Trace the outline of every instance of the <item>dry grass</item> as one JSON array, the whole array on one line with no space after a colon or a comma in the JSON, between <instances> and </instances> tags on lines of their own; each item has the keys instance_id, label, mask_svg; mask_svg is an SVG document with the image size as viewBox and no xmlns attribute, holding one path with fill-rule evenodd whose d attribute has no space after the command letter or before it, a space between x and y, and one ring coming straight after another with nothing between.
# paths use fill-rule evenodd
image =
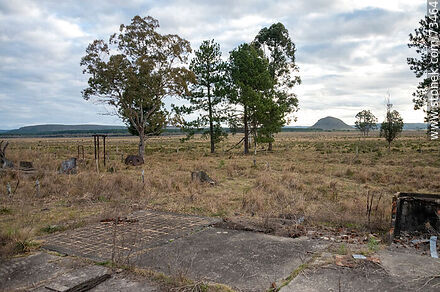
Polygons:
<instances>
[{"instance_id":1,"label":"dry grass","mask_svg":"<svg viewBox=\"0 0 440 292\"><path fill-rule=\"evenodd\" d=\"M0 173L0 246L16 249L19 244L26 246L37 236L46 233L84 225L88 222L124 214L136 209L144 208L210 216L236 216L266 218L278 217L289 218L306 217L306 224L319 226L326 225L363 229L367 228L366 201L368 192L375 194L376 199L382 194L379 204L373 205L371 228L384 231L389 225L389 215L392 195L398 191L440 193L440 159L438 143L427 141L423 133L408 132L394 143L389 154L385 142L376 137L361 139L354 133L285 133L278 135L272 154L262 150L257 154L257 166L253 167L253 155L243 156L239 148L226 153L221 149L227 149L237 142L240 137L233 137L219 145L218 154L210 155L208 142L199 138L183 144L179 142L179 137L161 137L148 140L145 165L137 167L126 167L121 160L121 156L136 153L137 138L110 138L108 142L108 160L106 168L102 163L98 174L93 155L93 138L52 138L10 139L10 147L7 152L8 158L18 164L19 160L32 161L37 172L33 174L26 174L14 171ZM77 145L85 145L86 160L79 162L79 173L75 175L61 175L56 172L62 160L76 156ZM215 186L192 184L190 172L197 169L204 170L219 183ZM6 187L9 182L13 191L12 197L8 197ZM145 173L145 184L141 179L142 169ZM35 185L37 178L40 184L39 192Z\"/></svg>"}]
</instances>

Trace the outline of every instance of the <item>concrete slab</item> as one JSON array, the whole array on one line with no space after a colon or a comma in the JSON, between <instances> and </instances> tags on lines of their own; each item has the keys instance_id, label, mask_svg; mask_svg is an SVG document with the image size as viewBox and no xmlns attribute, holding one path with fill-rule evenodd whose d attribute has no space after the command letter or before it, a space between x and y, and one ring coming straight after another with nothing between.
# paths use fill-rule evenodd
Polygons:
<instances>
[{"instance_id":1,"label":"concrete slab","mask_svg":"<svg viewBox=\"0 0 440 292\"><path fill-rule=\"evenodd\" d=\"M271 287L271 283L276 282L290 275L298 266L311 257L313 252L327 248L327 243L321 243L304 238L295 239L273 236L257 233L215 228L209 228L161 246L138 256L135 261L135 265L153 269L168 274L176 275L181 274L194 279L201 279L228 285L241 291L265 291Z\"/></svg>"},{"instance_id":2,"label":"concrete slab","mask_svg":"<svg viewBox=\"0 0 440 292\"><path fill-rule=\"evenodd\" d=\"M178 238L202 228L216 223L220 219L177 214L171 213L143 210L134 213L116 225L112 222L107 222L94 224L81 228L51 235L44 238L45 244L42 246L47 249L70 255L74 255L88 258L98 261L106 261L113 258L122 263L128 263L130 258L144 252L156 246L162 245L170 240Z\"/></svg>"},{"instance_id":3,"label":"concrete slab","mask_svg":"<svg viewBox=\"0 0 440 292\"><path fill-rule=\"evenodd\" d=\"M440 261L431 257L386 250L377 253L381 264L374 263L366 260L357 260L357 267L341 267L333 264L307 269L290 282L290 284L282 288L280 292L301 291L420 291L439 291L440 287Z\"/></svg>"},{"instance_id":4,"label":"concrete slab","mask_svg":"<svg viewBox=\"0 0 440 292\"><path fill-rule=\"evenodd\" d=\"M309 292L334 291L409 291L407 290L398 289L399 282L388 276L384 270L370 262L366 262L365 265L362 265L355 268L341 267L335 265L331 265L324 267L308 269L304 271L290 282L290 284L284 287L279 291L284 292L305 291Z\"/></svg>"},{"instance_id":5,"label":"concrete slab","mask_svg":"<svg viewBox=\"0 0 440 292\"><path fill-rule=\"evenodd\" d=\"M77 259L69 257L62 257L49 254L45 252L40 252L29 256L12 259L0 264L0 291L32 291L45 292L49 291L46 287L60 291L64 291L92 278L111 272L108 268L87 263ZM90 291L159 291L152 284L145 280L132 279L132 276L121 274L113 274L111 278L102 283Z\"/></svg>"}]
</instances>

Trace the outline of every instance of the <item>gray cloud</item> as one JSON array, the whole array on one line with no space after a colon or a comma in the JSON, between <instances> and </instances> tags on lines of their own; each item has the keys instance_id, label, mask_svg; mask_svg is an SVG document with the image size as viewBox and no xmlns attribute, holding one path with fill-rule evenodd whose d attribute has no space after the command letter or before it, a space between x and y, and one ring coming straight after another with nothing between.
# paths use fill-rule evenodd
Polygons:
<instances>
[{"instance_id":1,"label":"gray cloud","mask_svg":"<svg viewBox=\"0 0 440 292\"><path fill-rule=\"evenodd\" d=\"M82 74L79 62L88 43L97 38L107 39L110 34L116 31L121 23L128 23L135 14L150 15L159 19L163 33L176 33L189 40L195 49L202 40L214 38L221 44L224 58L228 57L228 52L241 43L251 41L261 28L280 21L285 24L298 48L297 57L303 84L296 89L300 102L297 124L311 124L318 119L329 114L342 118L349 123L353 123L354 115L362 108L372 109L380 117L384 109L384 98L389 89L396 108L401 111L407 121L418 122L423 120L423 114L412 111L411 93L417 85L417 81L406 64L406 57L415 54L407 48L408 36L418 25L418 20L424 16L425 6L412 0L402 1L351 1L347 0L327 1L251 1L178 0L154 1L129 0L95 1L18 0L14 1L0 0L0 114L0 128L12 128L29 124L48 123L93 123L110 124L121 123L116 117L100 115L111 111L103 106L84 101L81 96L81 91L86 85L87 77Z\"/></svg>"}]
</instances>

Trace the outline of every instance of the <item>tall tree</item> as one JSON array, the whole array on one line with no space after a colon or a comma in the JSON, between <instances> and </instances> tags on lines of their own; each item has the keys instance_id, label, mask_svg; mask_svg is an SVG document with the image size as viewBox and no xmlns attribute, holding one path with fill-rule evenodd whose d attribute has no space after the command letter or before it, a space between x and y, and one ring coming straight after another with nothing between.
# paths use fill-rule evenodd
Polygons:
<instances>
[{"instance_id":1,"label":"tall tree","mask_svg":"<svg viewBox=\"0 0 440 292\"><path fill-rule=\"evenodd\" d=\"M156 30L159 26L158 21L150 16L146 17L135 16L131 21L130 25L121 25L118 33L113 34L107 42L96 40L87 47L86 54L81 60L81 66L85 67L82 73L91 75L88 81L88 87L82 91L84 99L88 100L93 97L116 108L116 113L125 121L129 121L139 135L139 155L143 157L145 150L145 131L163 108L163 99L167 96L189 94L188 83L194 82L194 77L191 71L183 66L191 50L189 42L176 35L161 35Z\"/></svg>"},{"instance_id":2,"label":"tall tree","mask_svg":"<svg viewBox=\"0 0 440 292\"><path fill-rule=\"evenodd\" d=\"M403 126L403 120L400 115L396 110L390 110L392 109L392 105L388 99L387 106L387 111L385 121L381 124L380 135L380 136L385 138L388 143L388 147L389 151L392 141L396 138L398 134L402 132Z\"/></svg>"},{"instance_id":3,"label":"tall tree","mask_svg":"<svg viewBox=\"0 0 440 292\"><path fill-rule=\"evenodd\" d=\"M437 13L429 14L419 22L420 26L416 29L414 34L409 34L409 48L415 48L419 58L412 57L407 58L407 62L411 69L415 74L417 78L422 78L417 87L417 89L413 94L414 110L423 109L427 114L425 121L429 122L428 133L432 136L438 137L438 133L440 125L439 90L440 57L438 53L440 45L439 41L440 35L440 9L435 1L429 1L430 5L431 11ZM437 93L436 95L431 95L430 89ZM431 8L431 4L436 6Z\"/></svg>"},{"instance_id":4,"label":"tall tree","mask_svg":"<svg viewBox=\"0 0 440 292\"><path fill-rule=\"evenodd\" d=\"M271 108L268 118L270 118L263 134L269 144L269 150L272 150L273 134L279 132L284 125L288 122L287 116L298 110L298 100L296 96L292 91L293 87L301 83L301 78L294 74L299 71L298 67L295 62L295 55L296 49L295 45L291 39L288 31L282 23L275 23L268 28L266 27L260 30L253 43L257 48L261 48L269 62L269 71L271 76L274 81L274 87L270 94L276 104Z\"/></svg>"},{"instance_id":5,"label":"tall tree","mask_svg":"<svg viewBox=\"0 0 440 292\"><path fill-rule=\"evenodd\" d=\"M355 117L356 119L355 123L355 127L364 135L362 136L368 136L370 130L376 129L377 127L377 119L370 110L362 110L361 112L357 113Z\"/></svg>"},{"instance_id":6,"label":"tall tree","mask_svg":"<svg viewBox=\"0 0 440 292\"><path fill-rule=\"evenodd\" d=\"M268 98L267 92L273 88L273 80L269 72L268 62L261 51L250 44L243 44L230 53L229 67L231 80L235 89L230 96L231 103L241 106L241 123L235 123L236 125L241 124L244 131L244 153L249 154L249 136L251 133L256 143L258 136L258 130L267 119L266 117L270 114L270 110L274 105L272 99Z\"/></svg>"},{"instance_id":7,"label":"tall tree","mask_svg":"<svg viewBox=\"0 0 440 292\"><path fill-rule=\"evenodd\" d=\"M222 127L222 123L226 122L227 118L225 111L225 98L221 89L225 79L225 72L226 64L222 61L221 56L220 45L213 40L206 40L201 43L199 49L195 52L195 56L191 61L190 68L194 73L196 77L196 83L191 86L191 95L183 97L190 102L189 106L172 106L177 116L176 120L183 130L187 132L187 138L192 137L196 132L203 131L203 135L209 135L210 141L211 153L215 153L215 144L219 142L226 134ZM199 114L197 119L190 121L185 121L182 116L196 112ZM206 127L209 130L205 131Z\"/></svg>"}]
</instances>

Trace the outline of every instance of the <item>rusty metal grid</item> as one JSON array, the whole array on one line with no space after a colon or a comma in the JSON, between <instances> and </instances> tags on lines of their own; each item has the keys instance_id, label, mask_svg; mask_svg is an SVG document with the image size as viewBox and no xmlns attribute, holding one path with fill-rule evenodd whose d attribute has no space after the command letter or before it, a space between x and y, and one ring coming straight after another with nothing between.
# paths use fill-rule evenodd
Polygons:
<instances>
[{"instance_id":1,"label":"rusty metal grid","mask_svg":"<svg viewBox=\"0 0 440 292\"><path fill-rule=\"evenodd\" d=\"M211 225L217 221L216 219L159 212L155 211L139 211L126 218L136 222L123 222L116 225L113 223L99 223L69 231L51 235L45 238L45 248L67 254L82 256L96 260L108 260L114 257L132 257L140 254L154 247L165 243L201 228Z\"/></svg>"}]
</instances>

